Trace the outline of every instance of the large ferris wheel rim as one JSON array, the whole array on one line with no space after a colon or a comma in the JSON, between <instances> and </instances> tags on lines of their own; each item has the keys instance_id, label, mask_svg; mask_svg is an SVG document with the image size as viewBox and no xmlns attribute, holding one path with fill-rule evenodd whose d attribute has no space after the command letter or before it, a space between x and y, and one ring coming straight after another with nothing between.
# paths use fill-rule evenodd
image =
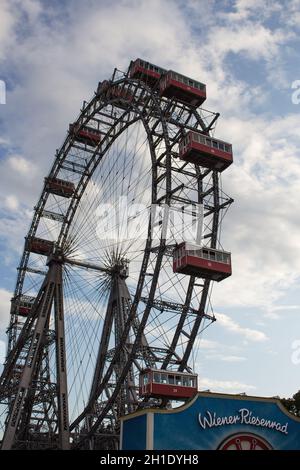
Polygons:
<instances>
[{"instance_id":1,"label":"large ferris wheel rim","mask_svg":"<svg viewBox=\"0 0 300 470\"><path fill-rule=\"evenodd\" d=\"M157 198L154 174L155 176L157 158L151 137L151 133L144 112L145 106L141 109L134 103L124 103L126 107L124 112L111 128L108 134L112 134L121 120L126 121L125 117L133 113L133 119L122 126L105 150L99 152L99 148L103 146L103 141L106 137L102 141L95 150L89 165L95 164L91 171L83 174L76 188L75 194L71 201L57 241L58 245L62 247L67 238L69 230L86 187L107 151L116 139L131 125L141 119L147 134L152 164L152 203L156 203ZM166 118L163 113L158 99L153 90L140 80L125 77L110 84L113 86L125 84L133 86L147 94L147 103L153 104L157 113L158 119L163 129L166 151L166 160L170 162L172 157ZM76 123L82 126L86 125L100 109L110 104L112 105L121 99L105 99L104 93L95 95L82 111ZM142 270L142 266L147 264L151 248L150 224L148 230L148 236L146 245L137 288L131 311L123 333L123 339L125 340L134 316L136 307L140 300L145 274ZM119 384L128 371L137 347L139 338L143 331L150 311L155 292L156 276L152 280L149 297L131 353L120 379ZM56 156L48 177L55 177L59 172L67 158L72 147L72 137L68 135ZM45 186L36 207L31 226L28 233L28 237L35 236L48 196ZM30 252L24 249L19 272L15 295L19 294L22 289L22 275L24 280L25 269L29 260ZM156 270L158 276L160 263L164 255L165 242L162 238L159 243ZM171 166L167 164L166 190L171 183ZM97 392L98 397L111 376L107 372L103 382ZM82 414L72 423L71 430L83 419L87 412L87 407ZM203 122L196 110L189 107L195 116L199 124L203 130ZM110 371L118 358L120 348L116 350L110 366ZM100 416L104 416L114 399L113 394ZM190 301L188 291L185 304L187 308ZM194 280L191 276L189 287L193 285ZM206 292L209 286L209 281L205 281ZM185 319L183 311L181 319ZM114 393L117 394L118 384ZM168 198L165 203L171 203Z\"/></svg>"}]
</instances>

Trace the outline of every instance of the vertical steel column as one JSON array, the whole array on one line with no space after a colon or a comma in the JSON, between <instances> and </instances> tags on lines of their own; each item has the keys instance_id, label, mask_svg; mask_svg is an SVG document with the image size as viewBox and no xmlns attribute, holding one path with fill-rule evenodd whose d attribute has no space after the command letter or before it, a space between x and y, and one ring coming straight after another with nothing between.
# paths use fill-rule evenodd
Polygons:
<instances>
[{"instance_id":1,"label":"vertical steel column","mask_svg":"<svg viewBox=\"0 0 300 470\"><path fill-rule=\"evenodd\" d=\"M48 323L51 312L52 301L55 287L55 275L54 271L50 266L45 283L42 287L44 290L41 306L32 336L23 371L16 395L15 399L9 412L1 449L6 450L11 449L14 443L18 429L23 409L24 402L27 396L32 383L33 375L37 365L37 360L41 355L40 353L42 349L45 335L45 327Z\"/></svg>"},{"instance_id":2,"label":"vertical steel column","mask_svg":"<svg viewBox=\"0 0 300 470\"><path fill-rule=\"evenodd\" d=\"M109 345L109 341L111 334L114 317L114 313L113 305L115 297L116 287L115 280L112 280L111 290L108 302L106 313L104 320L100 343L97 358L92 384L89 400L93 401L97 391L97 389L102 378L105 362L106 356L108 349Z\"/></svg>"},{"instance_id":3,"label":"vertical steel column","mask_svg":"<svg viewBox=\"0 0 300 470\"><path fill-rule=\"evenodd\" d=\"M55 273L56 277L55 282L55 289L54 312L55 321L56 343L56 359L57 381L58 414L59 443L61 449L68 450L70 446L69 417L68 406L67 369L66 364L65 335L64 316L63 294L62 263L53 262L55 266Z\"/></svg>"}]
</instances>

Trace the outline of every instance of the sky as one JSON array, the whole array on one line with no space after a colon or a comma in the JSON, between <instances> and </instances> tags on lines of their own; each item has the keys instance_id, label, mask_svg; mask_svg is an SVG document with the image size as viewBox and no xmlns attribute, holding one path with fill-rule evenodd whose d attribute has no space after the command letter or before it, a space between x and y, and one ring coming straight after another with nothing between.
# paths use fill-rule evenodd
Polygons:
<instances>
[{"instance_id":1,"label":"sky","mask_svg":"<svg viewBox=\"0 0 300 470\"><path fill-rule=\"evenodd\" d=\"M232 143L234 152L234 164L224 173L223 188L235 201L227 215L222 231L222 245L232 252L233 276L224 282L214 286L212 300L217 321L198 338L197 370L201 389L266 396L290 396L300 389L300 298L299 289L300 267L300 81L299 58L300 0L273 1L263 0L150 0L90 0L84 1L0 0L0 80L6 84L6 104L0 103L0 356L4 356L10 302L16 278L16 270L22 251L25 236L46 175L51 167L56 149L61 145L69 125L77 116L83 101L91 98L99 81L110 77L115 67L126 71L130 60L141 57L166 69L172 69L205 83L207 87L206 109L221 112L214 136Z\"/></svg>"}]
</instances>

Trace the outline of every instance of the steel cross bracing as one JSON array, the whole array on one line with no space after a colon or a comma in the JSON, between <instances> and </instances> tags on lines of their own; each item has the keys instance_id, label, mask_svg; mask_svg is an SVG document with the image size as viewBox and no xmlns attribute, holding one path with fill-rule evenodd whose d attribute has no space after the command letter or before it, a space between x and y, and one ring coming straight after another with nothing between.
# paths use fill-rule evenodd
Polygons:
<instances>
[{"instance_id":1,"label":"steel cross bracing","mask_svg":"<svg viewBox=\"0 0 300 470\"><path fill-rule=\"evenodd\" d=\"M45 187L39 200L27 238L35 236L42 217L60 222L61 228L55 246L64 257L64 263L71 262L72 253L68 253L68 234L81 199L92 176L113 143L134 123L142 120L147 137L152 163L152 204L160 203L170 208L179 203L184 206L195 203L204 205L204 218L211 220L211 230L204 235L211 247L216 247L220 213L233 201L219 191L219 173L179 164L177 157L177 144L188 129L199 129L208 134L219 115L211 113L202 113L173 99L160 98L156 90L152 90L140 81L131 79L126 74L111 81L110 87L117 86L130 92L134 99L130 103L109 97L109 93L96 93L90 102L84 105L76 122L79 128L88 124L101 132L102 142L94 148L75 141L70 133L57 153L49 177L62 177L75 183L75 192L62 213L47 209L49 194ZM188 369L188 362L193 345L203 319L214 321L214 317L207 314L206 303L209 291L209 280L198 284L192 276L189 281L184 302L175 304L163 299L157 299L157 285L162 268L171 254L174 247L165 241L169 221L167 213L160 228L160 242L153 244L151 219L149 222L148 233L138 281L133 297L129 293L124 279L115 282L107 309L89 403L70 426L77 448L97 434L105 440L101 423L109 416L116 420L120 413L135 406L137 401L132 366L139 368L139 360L149 365L161 364L162 369L170 365L177 366L181 370ZM45 294L40 292L32 316L28 318L20 331L18 324L18 315L12 310L9 332L9 354L3 376L3 382L7 390L11 383L11 365L17 362L26 345L29 353L38 322L37 320ZM157 309L178 313L178 322L169 348L154 348L147 343L145 328L152 310ZM66 388L66 379L62 373L58 376L59 396L55 403L52 384L48 383L48 408L54 410L38 419L39 423L52 420L57 425L48 427L59 435L58 447L67 447L68 424L62 411L68 403L63 398ZM28 422L33 399L26 401L27 413L21 413L27 397L21 391L25 382L28 391L31 383L35 383L35 395L44 400L40 385L43 374L31 375L27 372L17 387L16 398L11 400L11 411L4 444L9 447L13 443L12 417L18 416L21 424ZM14 297L21 296L26 273L33 272L47 273L29 266L31 252L25 249L20 264ZM40 355L35 358L37 367L44 368L44 377L47 376L47 353L45 343L39 342ZM111 333L113 318L116 325L117 345L110 350L104 332ZM186 343L184 355L178 355L177 345L184 339ZM190 307L192 299L201 297L198 308ZM77 265L87 269L98 269L95 265L88 266L78 260ZM92 416L83 436L79 428ZM204 179L211 176L210 187L204 186ZM42 286L47 285L51 270L51 266ZM142 304L144 310L138 316L137 312ZM106 399L98 402L104 392ZM38 423L35 431L42 433ZM73 433L79 429L78 440ZM56 312L60 311L56 300ZM58 352L62 345L56 344ZM187 182L180 180L184 176ZM148 293L145 297L145 285Z\"/></svg>"},{"instance_id":2,"label":"steel cross bracing","mask_svg":"<svg viewBox=\"0 0 300 470\"><path fill-rule=\"evenodd\" d=\"M112 334L112 328L114 323L115 338L116 344L123 348L120 355L119 361L115 365L115 375L117 380L127 361L130 344L130 338L128 337L126 343L122 343L121 339L131 306L131 297L125 281L126 277L116 270L112 270L111 283L111 288L98 352L95 371L92 384L90 395L91 402L94 403L92 398L96 392L98 387L102 380L105 362L109 360L108 358L113 356L113 351L109 349L109 340ZM130 370L125 381L122 385L119 396L116 403L117 413L117 417L134 410L138 402L132 369ZM143 334L141 339L142 359L151 366L153 362L154 357L152 350L148 345L145 335ZM131 325L134 333L139 327L139 322L136 317Z\"/></svg>"},{"instance_id":3,"label":"steel cross bracing","mask_svg":"<svg viewBox=\"0 0 300 470\"><path fill-rule=\"evenodd\" d=\"M57 400L57 410L58 448L68 449L70 445L69 432L67 377L67 371L65 349L64 318L62 283L62 268L61 263L53 258L49 262L49 271L41 289L39 302L36 307L35 321L29 334L23 337L22 331L15 346L19 351L18 356L14 355L9 356L5 367L11 371L20 357L23 359L21 377L7 417L7 422L2 444L2 450L11 449L19 441L34 440L34 435L30 436L28 428L37 392L36 387L44 356L47 350L50 319L52 307L54 311L57 378L57 386L56 390Z\"/></svg>"}]
</instances>

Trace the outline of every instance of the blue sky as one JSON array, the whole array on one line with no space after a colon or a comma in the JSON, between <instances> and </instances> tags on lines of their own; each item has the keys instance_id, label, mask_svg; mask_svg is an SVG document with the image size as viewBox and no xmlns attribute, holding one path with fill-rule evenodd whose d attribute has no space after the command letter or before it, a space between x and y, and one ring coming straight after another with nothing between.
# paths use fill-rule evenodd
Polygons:
<instances>
[{"instance_id":1,"label":"blue sky","mask_svg":"<svg viewBox=\"0 0 300 470\"><path fill-rule=\"evenodd\" d=\"M78 1L51 2L34 0L0 0L0 78L7 83L7 104L0 106L0 340L4 342L9 310L9 300L14 287L17 267L34 205L41 191L43 178L51 166L56 148L61 144L69 124L78 113L83 100L91 97L98 82L110 76L115 66L125 71L131 59L142 57L165 68L172 68L207 84L208 98L204 107L222 113L214 135L233 143L236 164L226 171L223 178L224 190L236 200L227 216L223 229L223 246L232 251L233 277L214 287L212 299L217 322L205 331L198 344L197 364L201 388L236 393L245 391L250 394L290 396L300 388L300 365L292 362L293 343L300 338L300 297L299 292L300 262L299 204L300 170L300 105L292 102L292 83L300 78L299 65L300 0L280 1L244 0L229 1L175 0Z\"/></svg>"}]
</instances>

